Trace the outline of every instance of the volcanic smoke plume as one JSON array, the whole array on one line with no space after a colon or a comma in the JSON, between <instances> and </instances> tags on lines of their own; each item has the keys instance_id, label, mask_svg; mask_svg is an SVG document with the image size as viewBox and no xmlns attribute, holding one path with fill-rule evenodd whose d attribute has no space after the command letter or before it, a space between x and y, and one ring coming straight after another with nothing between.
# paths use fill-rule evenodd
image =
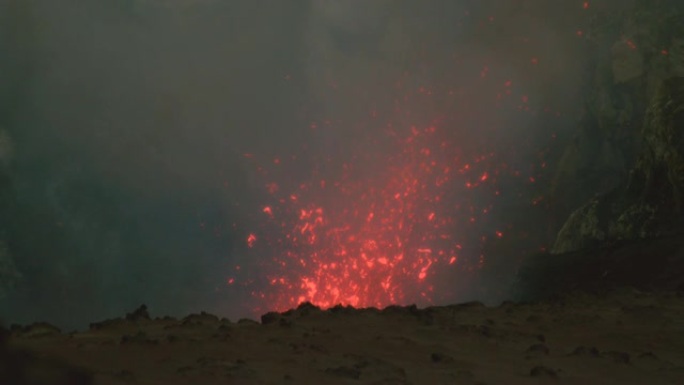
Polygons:
<instances>
[{"instance_id":1,"label":"volcanic smoke plume","mask_svg":"<svg viewBox=\"0 0 684 385\"><path fill-rule=\"evenodd\" d=\"M284 310L306 300L327 308L339 303L357 306L442 303L466 299L499 300L520 256L548 244L544 194L557 149L575 124L587 55L585 30L594 12L607 11L608 1L566 1L552 6L543 1L407 1L160 1L0 0L0 52L4 53L0 75L0 132L5 142L0 179L4 183L0 240L21 279L0 303L1 312L19 323L42 319L72 326L124 312L144 302L166 314L212 309L230 317L253 316L268 310ZM498 272L483 281L484 271Z\"/></svg>"},{"instance_id":2,"label":"volcanic smoke plume","mask_svg":"<svg viewBox=\"0 0 684 385\"><path fill-rule=\"evenodd\" d=\"M565 115L574 115L580 82L569 84L559 77L580 79L581 62L561 63L563 58L582 51L581 23L572 31L553 31L529 5L501 6L499 1L473 7L457 2L439 2L440 8L378 1L367 7L358 2L314 1L305 40L310 52L306 62L306 83L310 101L302 107L307 132L300 144L276 155L247 150L243 155L254 176L254 185L267 193L260 206L253 208L253 227L245 234L246 254L258 262L252 276L238 264L228 281L231 286L245 284L258 303L256 311L285 310L307 300L325 308L340 304L360 307L415 303L423 305L453 301L479 295L458 281L469 282L488 261L485 245L510 235L519 236L523 232L512 224L510 206L530 211L544 199L534 185L547 177L545 170L552 158L547 152L570 125ZM543 230L518 244L520 254L544 247ZM503 28L512 35L502 44L490 30L498 18L504 18ZM569 11L575 16L587 11L586 4L573 4Z\"/></svg>"}]
</instances>

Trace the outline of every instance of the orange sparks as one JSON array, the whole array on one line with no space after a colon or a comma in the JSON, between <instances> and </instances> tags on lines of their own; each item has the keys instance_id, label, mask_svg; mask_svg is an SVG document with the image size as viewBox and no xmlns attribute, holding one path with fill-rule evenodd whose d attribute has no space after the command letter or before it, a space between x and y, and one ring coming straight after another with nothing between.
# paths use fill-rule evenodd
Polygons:
<instances>
[{"instance_id":1,"label":"orange sparks","mask_svg":"<svg viewBox=\"0 0 684 385\"><path fill-rule=\"evenodd\" d=\"M534 180L522 167L503 164L501 155L494 153L490 143L465 143L455 136L459 129L447 125L458 124L458 118L438 116L419 124L415 113L402 107L404 103L415 104L417 93L426 100L442 92L460 95L464 90L443 89L403 79L397 85L409 91L407 95L397 95L395 113L403 126L372 105L365 123L376 124L382 121L381 130L368 129L350 136L359 138L358 146L336 153L279 154L248 158L261 162L255 167L268 195L253 211L262 226L247 236L247 247L254 248L259 233L259 244L252 253L260 259L258 273L241 272L253 282L265 282L269 286L253 291L252 296L265 309L283 311L307 300L324 308L339 304L378 307L424 299L429 302L437 295L435 287L437 277L443 280L442 271L430 271L431 266L455 266L444 270L452 271L481 267L484 261L466 242L469 238L479 243L484 232L491 239L503 237L505 232L491 229L508 229L504 224L494 222L496 204L509 190L499 191L501 181L516 178L521 185ZM522 80L495 77L494 67L482 66L480 73L485 82L493 81L500 89L502 103L509 101L521 110L533 110L527 95L516 94L518 88L523 88ZM331 118L305 124L307 135L327 140L337 121ZM310 157L314 166L311 173L300 178L302 162ZM237 277L228 279L229 284L242 281ZM532 57L529 61L536 66L539 59Z\"/></svg>"},{"instance_id":2,"label":"orange sparks","mask_svg":"<svg viewBox=\"0 0 684 385\"><path fill-rule=\"evenodd\" d=\"M423 280L426 278L428 269L429 269L432 263L432 261L429 261L427 265L422 268L421 269L418 275L418 279L422 281Z\"/></svg>"},{"instance_id":3,"label":"orange sparks","mask_svg":"<svg viewBox=\"0 0 684 385\"><path fill-rule=\"evenodd\" d=\"M252 248L257 239L256 235L252 233L250 233L247 238L246 241L249 248Z\"/></svg>"}]
</instances>

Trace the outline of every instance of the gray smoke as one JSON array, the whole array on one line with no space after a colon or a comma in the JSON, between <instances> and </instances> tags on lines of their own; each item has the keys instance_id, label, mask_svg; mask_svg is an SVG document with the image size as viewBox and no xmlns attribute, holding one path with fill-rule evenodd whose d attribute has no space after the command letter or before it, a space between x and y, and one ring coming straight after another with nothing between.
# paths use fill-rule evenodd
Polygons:
<instances>
[{"instance_id":1,"label":"gray smoke","mask_svg":"<svg viewBox=\"0 0 684 385\"><path fill-rule=\"evenodd\" d=\"M176 314L209 309L230 317L247 316L246 293L224 283L235 263L254 270L257 262L246 258L244 240L254 222L251 215L266 194L244 153L288 156L307 148L311 150L287 179L293 183L309 175L315 155L343 153L355 147L360 128L355 128L373 108L390 115L398 95L392 85L406 73L412 86L438 87L453 82L464 115L454 135L471 147L486 139L506 149L546 131L549 120L519 114L517 101L498 110L492 107L497 90L509 79L516 86L516 97L528 95L531 108L561 111L563 118L552 120L556 133L573 127L581 90L584 50L575 33L585 21L576 2L544 7L542 1L336 1L332 0L290 1L176 1L0 0L0 123L1 201L0 240L4 240L17 274L16 288L0 301L0 317L12 322L46 320L77 328L90 321L120 314L144 302L157 314ZM424 119L453 105L438 100L414 105L416 119ZM312 140L307 125L324 118L335 122L334 127ZM492 81L485 86L478 80L486 61ZM524 163L531 154L522 154L510 161ZM488 131L482 127L508 127Z\"/></svg>"}]
</instances>

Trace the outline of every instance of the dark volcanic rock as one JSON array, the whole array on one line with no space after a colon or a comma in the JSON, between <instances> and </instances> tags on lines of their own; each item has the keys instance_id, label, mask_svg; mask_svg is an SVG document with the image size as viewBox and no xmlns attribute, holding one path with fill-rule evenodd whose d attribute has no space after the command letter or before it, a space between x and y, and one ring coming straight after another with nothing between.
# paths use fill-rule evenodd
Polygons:
<instances>
[{"instance_id":1,"label":"dark volcanic rock","mask_svg":"<svg viewBox=\"0 0 684 385\"><path fill-rule=\"evenodd\" d=\"M85 371L65 364L59 361L39 357L31 353L18 350L8 349L4 346L0 346L0 384L23 385L48 384L53 385L89 385L93 383L92 375Z\"/></svg>"},{"instance_id":2,"label":"dark volcanic rock","mask_svg":"<svg viewBox=\"0 0 684 385\"><path fill-rule=\"evenodd\" d=\"M639 134L635 133L641 140L641 150L627 178L610 191L599 194L574 212L559 231L552 253L559 254L583 249L607 242L615 241L652 238L684 233L684 135L681 128L684 123L684 76L674 76L660 81L645 111L643 119L638 125L644 127Z\"/></svg>"},{"instance_id":3,"label":"dark volcanic rock","mask_svg":"<svg viewBox=\"0 0 684 385\"><path fill-rule=\"evenodd\" d=\"M127 313L125 317L126 321L131 321L150 320L150 316L148 312L147 306L143 304L138 308L131 313Z\"/></svg>"},{"instance_id":4,"label":"dark volcanic rock","mask_svg":"<svg viewBox=\"0 0 684 385\"><path fill-rule=\"evenodd\" d=\"M295 309L291 309L281 314L284 316L293 316L304 317L314 313L321 312L321 308L312 304L311 302L307 301L302 303Z\"/></svg>"},{"instance_id":5,"label":"dark volcanic rock","mask_svg":"<svg viewBox=\"0 0 684 385\"><path fill-rule=\"evenodd\" d=\"M430 357L431 357L431 361L435 363L446 363L453 362L453 358L450 356L446 354L440 353L432 353Z\"/></svg>"},{"instance_id":6,"label":"dark volcanic rock","mask_svg":"<svg viewBox=\"0 0 684 385\"><path fill-rule=\"evenodd\" d=\"M635 194L628 196L617 194L630 199L602 199L599 211L586 205L565 223L565 228L554 248L558 252L566 252L588 246L592 239L604 240L616 236L640 236L640 231L667 230L651 220L659 216L659 208L671 210L642 187L650 185L663 192L665 197L675 190L677 169L683 165L676 158L677 152L671 150L682 144L680 128L682 113L682 94L675 89L684 75L684 2L676 0L655 2L639 0L617 12L597 12L586 30L587 48L592 54L591 69L585 78L584 109L577 128L564 142L565 150L552 167L555 177L551 184L549 200L555 202L555 210L563 220L575 209L612 190L624 190L630 171L639 170L639 177L660 174L658 178L633 184ZM626 36L641 43L633 46Z\"/></svg>"},{"instance_id":7,"label":"dark volcanic rock","mask_svg":"<svg viewBox=\"0 0 684 385\"><path fill-rule=\"evenodd\" d=\"M616 242L591 249L556 255L546 253L529 257L524 260L519 270L514 290L515 298L521 300L535 300L549 298L555 295L577 291L600 293L623 287L629 287L644 291L676 291L684 282L684 237L673 236L654 239L624 241Z\"/></svg>"},{"instance_id":8,"label":"dark volcanic rock","mask_svg":"<svg viewBox=\"0 0 684 385\"><path fill-rule=\"evenodd\" d=\"M122 345L131 344L145 344L154 345L158 344L158 341L153 339L148 338L147 334L141 331L136 334L132 335L126 335L122 336L120 342Z\"/></svg>"},{"instance_id":9,"label":"dark volcanic rock","mask_svg":"<svg viewBox=\"0 0 684 385\"><path fill-rule=\"evenodd\" d=\"M289 328L293 326L293 322L291 319L285 318L280 318L278 322L279 326Z\"/></svg>"},{"instance_id":10,"label":"dark volcanic rock","mask_svg":"<svg viewBox=\"0 0 684 385\"><path fill-rule=\"evenodd\" d=\"M470 301L472 302L467 302L450 306L450 308L457 310L478 309L485 308L485 306L482 302L478 301Z\"/></svg>"},{"instance_id":11,"label":"dark volcanic rock","mask_svg":"<svg viewBox=\"0 0 684 385\"><path fill-rule=\"evenodd\" d=\"M126 370L122 370L112 374L112 377L122 382L132 382L136 381L136 376L130 371Z\"/></svg>"},{"instance_id":12,"label":"dark volcanic rock","mask_svg":"<svg viewBox=\"0 0 684 385\"><path fill-rule=\"evenodd\" d=\"M89 326L90 330L100 330L116 328L125 325L128 321L122 318L114 318L116 319L103 320L105 321L91 323Z\"/></svg>"},{"instance_id":13,"label":"dark volcanic rock","mask_svg":"<svg viewBox=\"0 0 684 385\"><path fill-rule=\"evenodd\" d=\"M355 368L344 366L333 368L326 368L325 373L338 377L347 378L357 380L361 377L361 371Z\"/></svg>"},{"instance_id":14,"label":"dark volcanic rock","mask_svg":"<svg viewBox=\"0 0 684 385\"><path fill-rule=\"evenodd\" d=\"M530 376L535 377L541 377L554 378L554 379L558 378L558 375L556 371L550 368L543 366L535 366L537 367L533 367L530 371Z\"/></svg>"},{"instance_id":15,"label":"dark volcanic rock","mask_svg":"<svg viewBox=\"0 0 684 385\"><path fill-rule=\"evenodd\" d=\"M55 326L45 322L38 322L20 328L14 332L24 337L34 338L41 337L52 336L61 334L61 330Z\"/></svg>"},{"instance_id":16,"label":"dark volcanic rock","mask_svg":"<svg viewBox=\"0 0 684 385\"><path fill-rule=\"evenodd\" d=\"M602 358L603 357L612 359L614 362L624 364L630 364L631 362L631 358L629 354L624 352L610 351L602 353L601 354Z\"/></svg>"},{"instance_id":17,"label":"dark volcanic rock","mask_svg":"<svg viewBox=\"0 0 684 385\"><path fill-rule=\"evenodd\" d=\"M332 314L353 314L358 311L358 310L351 306L344 306L340 304L337 305L327 310L327 311Z\"/></svg>"},{"instance_id":18,"label":"dark volcanic rock","mask_svg":"<svg viewBox=\"0 0 684 385\"><path fill-rule=\"evenodd\" d=\"M574 351L569 354L572 356L583 356L600 357L600 353L598 349L594 347L578 346Z\"/></svg>"},{"instance_id":19,"label":"dark volcanic rock","mask_svg":"<svg viewBox=\"0 0 684 385\"><path fill-rule=\"evenodd\" d=\"M314 305L310 302L306 301L308 302L301 303L297 308L297 313L301 316L307 316L313 313L316 313L321 311L320 307Z\"/></svg>"},{"instance_id":20,"label":"dark volcanic rock","mask_svg":"<svg viewBox=\"0 0 684 385\"><path fill-rule=\"evenodd\" d=\"M271 324L277 322L282 316L280 313L276 312L270 312L261 316L261 322L264 326L265 325Z\"/></svg>"},{"instance_id":21,"label":"dark volcanic rock","mask_svg":"<svg viewBox=\"0 0 684 385\"><path fill-rule=\"evenodd\" d=\"M542 344L534 344L529 347L526 351L528 354L535 355L548 355L550 354L550 350L546 345Z\"/></svg>"},{"instance_id":22,"label":"dark volcanic rock","mask_svg":"<svg viewBox=\"0 0 684 385\"><path fill-rule=\"evenodd\" d=\"M182 325L186 326L191 325L196 325L213 324L219 322L219 317L215 315L207 313L203 311L199 314L191 314L182 319Z\"/></svg>"},{"instance_id":23,"label":"dark volcanic rock","mask_svg":"<svg viewBox=\"0 0 684 385\"><path fill-rule=\"evenodd\" d=\"M9 330L4 327L5 326L0 325L0 349L6 344L11 334Z\"/></svg>"},{"instance_id":24,"label":"dark volcanic rock","mask_svg":"<svg viewBox=\"0 0 684 385\"><path fill-rule=\"evenodd\" d=\"M413 304L412 305L406 306L390 305L381 310L381 314L386 315L393 314L397 314L414 315L418 313L417 305Z\"/></svg>"}]
</instances>

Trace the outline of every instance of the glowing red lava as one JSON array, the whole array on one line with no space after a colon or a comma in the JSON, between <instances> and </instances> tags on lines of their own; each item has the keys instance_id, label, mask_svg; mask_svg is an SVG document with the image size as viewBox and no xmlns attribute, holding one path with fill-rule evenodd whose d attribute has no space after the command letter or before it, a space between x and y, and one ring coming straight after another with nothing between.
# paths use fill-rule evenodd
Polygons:
<instances>
[{"instance_id":1,"label":"glowing red lava","mask_svg":"<svg viewBox=\"0 0 684 385\"><path fill-rule=\"evenodd\" d=\"M514 227L490 216L503 196L499 186L507 186L505 202L527 199L519 185L535 183L543 167L525 165L517 154L524 139L514 147L504 140L494 141L501 136L494 120L483 119L479 110L471 116L461 108L458 115L429 120L429 124L400 124L393 121L418 121L417 117L405 118L411 111L400 106L413 103L413 109L420 109L420 103L406 96L390 114L385 123L375 110L370 112L370 126L353 131L338 148L312 150L304 145L301 153L283 157L263 157L253 153L245 154L245 159L257 172L265 197L262 205L254 210L253 218L258 225L245 234L250 269L243 269L228 278L230 285L240 285L251 293L254 313L287 310L307 301L326 309L339 304L357 307L383 307L393 304L436 304L454 300L454 280L485 265L484 246L488 240L504 238ZM506 91L503 97L511 103L511 114L528 114L527 95L511 93L512 82L492 79ZM324 143L327 134L346 132L325 121L309 124L312 144ZM434 94L421 86L416 95L427 98ZM314 170L302 178L302 166L312 165ZM493 98L499 107L502 98ZM472 120L482 123L473 128ZM518 167L508 164L512 160L518 163Z\"/></svg>"},{"instance_id":2,"label":"glowing red lava","mask_svg":"<svg viewBox=\"0 0 684 385\"><path fill-rule=\"evenodd\" d=\"M566 110L558 100L545 107L532 81L538 73L550 73L548 51L529 52L531 36L524 36L518 41L523 64L514 67L507 61L509 49L474 54L467 49L425 57L421 48L407 64L416 74L406 70L397 81L371 81L386 85L378 95L367 89L367 82L329 82L330 94L316 88L315 97L325 99L325 105L336 106L330 110L337 118L306 123L313 136L292 154L277 156L254 153L245 154L245 162L258 171L255 175L264 191L263 205L252 209L253 225L244 232L248 261L227 278L229 285L239 286L250 293L256 311L284 311L306 300L325 308L339 304L360 307L415 303L428 304L454 300L446 293L453 290L454 272L469 272L487 265L484 254L490 244L509 246L509 240L524 239L526 249L543 248L543 236L526 227L526 218L503 219L503 213L516 212L521 217L548 206L543 191L537 189L546 179L552 142L556 141L560 115L579 112L572 105ZM332 138L342 141L339 149L314 148ZM573 45L585 30L573 27L566 31ZM501 18L489 16L477 28L494 28ZM369 108L367 119L358 115L366 104ZM304 177L300 172L312 164L316 167ZM589 2L583 2L582 8L589 9ZM348 107L355 117L347 117Z\"/></svg>"},{"instance_id":3,"label":"glowing red lava","mask_svg":"<svg viewBox=\"0 0 684 385\"><path fill-rule=\"evenodd\" d=\"M476 166L488 157L480 156L472 163L464 162L436 124L425 127L385 128L382 138L368 138L368 148L359 147L346 161L329 158L321 161L312 178L291 191L272 181L266 181L263 185L272 198L260 208L264 225L258 232L249 234L246 240L251 252L267 259L261 262L260 270L271 289L251 292L263 305L262 310L287 310L306 300L324 308L339 304L360 307L382 307L392 304L421 301L429 304L433 299L434 285L430 278L439 270L453 269L459 260L462 247L457 236L464 223L473 224L476 216L488 214L488 206L478 213L459 192L474 189L493 180L496 176ZM259 165L263 175L276 176L281 160L270 163L269 169ZM502 238L503 232L497 231L495 235ZM484 262L480 257L475 266Z\"/></svg>"}]
</instances>

